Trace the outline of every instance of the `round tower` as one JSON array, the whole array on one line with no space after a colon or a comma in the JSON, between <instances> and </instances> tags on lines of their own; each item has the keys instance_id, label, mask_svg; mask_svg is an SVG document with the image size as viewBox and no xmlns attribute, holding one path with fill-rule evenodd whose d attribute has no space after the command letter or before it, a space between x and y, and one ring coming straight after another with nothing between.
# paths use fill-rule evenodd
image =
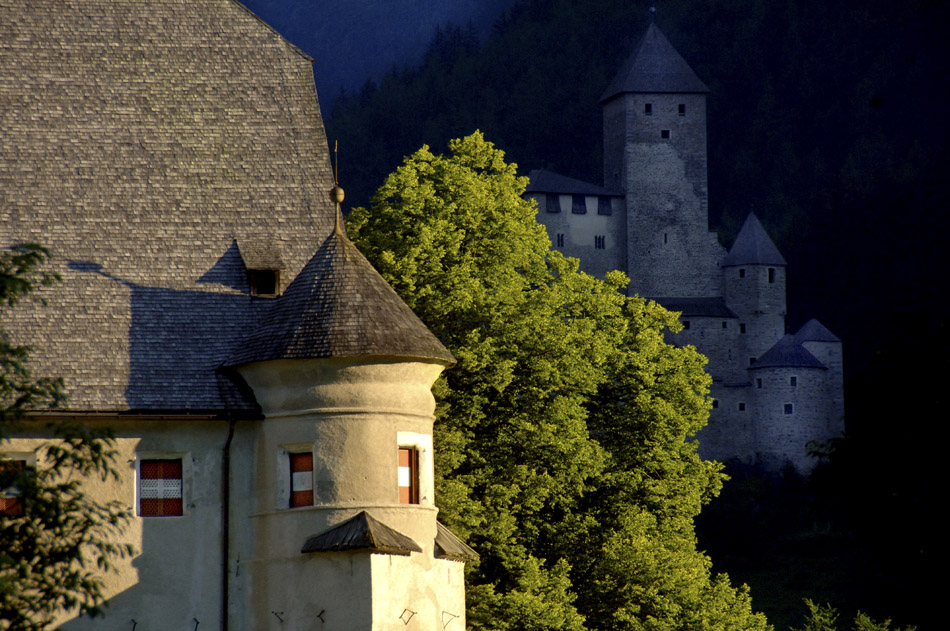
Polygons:
<instances>
[{"instance_id":1,"label":"round tower","mask_svg":"<svg viewBox=\"0 0 950 631\"><path fill-rule=\"evenodd\" d=\"M706 132L706 87L655 25L651 24L637 48L602 96L604 141L604 179L606 188L626 192L627 259L632 292L651 297L716 296L721 290L716 264L722 255L716 235L708 230Z\"/></svg>"},{"instance_id":2,"label":"round tower","mask_svg":"<svg viewBox=\"0 0 950 631\"><path fill-rule=\"evenodd\" d=\"M726 304L738 315L739 337L738 351L740 364L750 366L783 337L785 330L786 300L786 262L754 214L750 213L729 253L721 263Z\"/></svg>"},{"instance_id":3,"label":"round tower","mask_svg":"<svg viewBox=\"0 0 950 631\"><path fill-rule=\"evenodd\" d=\"M418 629L443 629L446 619L464 618L464 589L461 560L473 553L435 520L432 429L435 403L430 386L454 359L345 236L339 225L265 316L263 323L227 361L251 387L265 417L258 431L249 489L251 557L242 560L244 589L254 597L247 602L249 629L312 629L317 618L321 629L387 629L412 622Z\"/></svg>"},{"instance_id":4,"label":"round tower","mask_svg":"<svg viewBox=\"0 0 950 631\"><path fill-rule=\"evenodd\" d=\"M826 392L825 396L828 402L828 411L826 427L826 438L831 438L843 435L845 428L844 420L843 381L843 357L841 340L816 319L810 319L795 335L795 340L811 353L829 369L826 375Z\"/></svg>"}]
</instances>

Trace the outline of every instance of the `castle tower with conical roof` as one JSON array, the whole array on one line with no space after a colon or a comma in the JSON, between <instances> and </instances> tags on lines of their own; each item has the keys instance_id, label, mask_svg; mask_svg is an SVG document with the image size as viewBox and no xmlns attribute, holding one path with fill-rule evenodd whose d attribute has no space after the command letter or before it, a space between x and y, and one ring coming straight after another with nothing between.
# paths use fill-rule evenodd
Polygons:
<instances>
[{"instance_id":1,"label":"castle tower with conical roof","mask_svg":"<svg viewBox=\"0 0 950 631\"><path fill-rule=\"evenodd\" d=\"M722 255L715 233L708 230L708 202L706 140L706 87L656 26L652 23L640 43L601 97L603 116L605 188L626 192L627 263L632 291L645 296L713 296L720 294L720 280L716 262Z\"/></svg>"},{"instance_id":2,"label":"castle tower with conical roof","mask_svg":"<svg viewBox=\"0 0 950 631\"><path fill-rule=\"evenodd\" d=\"M247 602L249 629L270 628L278 615L283 629L311 629L318 619L322 629L389 629L408 625L434 631L456 620L456 628L464 629L463 561L475 554L435 519L432 428L435 402L430 389L438 375L455 360L346 237L338 225L259 325L227 361L250 385L265 417L257 437L255 470L250 497L251 528L240 548L251 552L238 589L256 595Z\"/></svg>"}]
</instances>

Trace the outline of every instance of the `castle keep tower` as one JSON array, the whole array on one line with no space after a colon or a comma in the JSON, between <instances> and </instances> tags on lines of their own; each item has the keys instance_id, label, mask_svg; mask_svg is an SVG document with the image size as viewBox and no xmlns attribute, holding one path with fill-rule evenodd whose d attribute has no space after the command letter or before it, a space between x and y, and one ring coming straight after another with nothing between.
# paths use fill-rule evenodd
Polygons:
<instances>
[{"instance_id":1,"label":"castle keep tower","mask_svg":"<svg viewBox=\"0 0 950 631\"><path fill-rule=\"evenodd\" d=\"M720 281L716 262L722 255L715 234L708 230L707 208L706 121L706 87L655 25L651 24L640 44L602 95L605 187L626 192L627 261L632 291L645 296L713 296L720 294Z\"/></svg>"}]
</instances>

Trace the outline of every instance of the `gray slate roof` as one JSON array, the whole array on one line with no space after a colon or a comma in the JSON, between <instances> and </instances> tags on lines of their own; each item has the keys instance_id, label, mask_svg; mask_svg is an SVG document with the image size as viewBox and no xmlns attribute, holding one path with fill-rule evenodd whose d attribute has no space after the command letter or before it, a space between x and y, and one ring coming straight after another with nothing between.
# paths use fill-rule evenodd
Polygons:
<instances>
[{"instance_id":1,"label":"gray slate roof","mask_svg":"<svg viewBox=\"0 0 950 631\"><path fill-rule=\"evenodd\" d=\"M408 556L412 552L422 552L421 547L410 538L376 520L364 510L353 517L319 534L308 538L301 549L301 553L357 551Z\"/></svg>"},{"instance_id":2,"label":"gray slate roof","mask_svg":"<svg viewBox=\"0 0 950 631\"><path fill-rule=\"evenodd\" d=\"M620 191L612 191L601 186L561 175L549 170L537 169L529 173L529 183L525 190L526 193L574 194L594 196L612 196L617 197L625 195Z\"/></svg>"},{"instance_id":3,"label":"gray slate roof","mask_svg":"<svg viewBox=\"0 0 950 631\"><path fill-rule=\"evenodd\" d=\"M827 369L827 367L812 354L798 343L791 334L786 334L781 340L754 362L750 369L758 369L778 367L787 367L806 368Z\"/></svg>"},{"instance_id":4,"label":"gray slate roof","mask_svg":"<svg viewBox=\"0 0 950 631\"><path fill-rule=\"evenodd\" d=\"M785 266L787 263L755 215L750 213L742 227L731 249L721 264L723 266L754 265L762 265Z\"/></svg>"},{"instance_id":5,"label":"gray slate roof","mask_svg":"<svg viewBox=\"0 0 950 631\"><path fill-rule=\"evenodd\" d=\"M652 23L640 43L608 86L600 100L604 102L624 93L705 93L709 90L656 26Z\"/></svg>"},{"instance_id":6,"label":"gray slate roof","mask_svg":"<svg viewBox=\"0 0 950 631\"><path fill-rule=\"evenodd\" d=\"M379 356L431 359L449 365L455 363L453 357L341 231L334 230L256 328L224 363L228 366L279 359L308 359L338 357Z\"/></svg>"},{"instance_id":7,"label":"gray slate roof","mask_svg":"<svg viewBox=\"0 0 950 631\"><path fill-rule=\"evenodd\" d=\"M797 343L811 342L833 342L840 343L841 340L816 319L810 319L807 323L800 328L795 334L795 339Z\"/></svg>"},{"instance_id":8,"label":"gray slate roof","mask_svg":"<svg viewBox=\"0 0 950 631\"><path fill-rule=\"evenodd\" d=\"M456 561L471 561L476 560L480 557L475 551L461 540L444 525L437 521L437 534L435 540L435 551L436 557Z\"/></svg>"},{"instance_id":9,"label":"gray slate roof","mask_svg":"<svg viewBox=\"0 0 950 631\"><path fill-rule=\"evenodd\" d=\"M63 282L41 292L49 305L23 304L4 314L2 325L15 341L36 347L31 368L37 375L65 378L69 409L80 411L160 411L191 412L253 409L254 404L216 371L274 301L249 296L243 254L269 265L279 261L283 286L292 280L333 228L334 211L327 194L333 182L310 59L234 0L85 0L81 2L3 0L0 13L0 247L23 241L41 242L53 250Z\"/></svg>"},{"instance_id":10,"label":"gray slate roof","mask_svg":"<svg viewBox=\"0 0 950 631\"><path fill-rule=\"evenodd\" d=\"M690 316L732 318L738 317L726 304L724 298L720 297L666 297L654 298L650 298L668 310L682 312L682 316Z\"/></svg>"}]
</instances>

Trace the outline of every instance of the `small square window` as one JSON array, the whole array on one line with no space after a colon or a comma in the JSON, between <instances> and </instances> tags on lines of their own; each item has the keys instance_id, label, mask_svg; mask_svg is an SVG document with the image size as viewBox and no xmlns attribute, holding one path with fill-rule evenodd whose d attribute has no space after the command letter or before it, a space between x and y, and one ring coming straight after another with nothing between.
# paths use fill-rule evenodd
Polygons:
<instances>
[{"instance_id":1,"label":"small square window","mask_svg":"<svg viewBox=\"0 0 950 631\"><path fill-rule=\"evenodd\" d=\"M598 197L598 215L612 215L612 207L610 198L601 196L602 197Z\"/></svg>"},{"instance_id":2,"label":"small square window","mask_svg":"<svg viewBox=\"0 0 950 631\"><path fill-rule=\"evenodd\" d=\"M564 240L565 235L562 233L557 233L556 236L556 247L564 247Z\"/></svg>"},{"instance_id":3,"label":"small square window","mask_svg":"<svg viewBox=\"0 0 950 631\"><path fill-rule=\"evenodd\" d=\"M740 334L745 334L746 332L746 324L744 323L740 323L739 326L739 330Z\"/></svg>"},{"instance_id":4,"label":"small square window","mask_svg":"<svg viewBox=\"0 0 950 631\"><path fill-rule=\"evenodd\" d=\"M746 270L743 268L739 268L738 273L738 277L740 278L744 278L746 274Z\"/></svg>"},{"instance_id":5,"label":"small square window","mask_svg":"<svg viewBox=\"0 0 950 631\"><path fill-rule=\"evenodd\" d=\"M419 504L418 453L416 449L412 448L399 448L398 453L398 482L399 502L403 504Z\"/></svg>"},{"instance_id":6,"label":"small square window","mask_svg":"<svg viewBox=\"0 0 950 631\"><path fill-rule=\"evenodd\" d=\"M552 194L546 195L546 203L545 207L547 213L561 213L560 200L560 195Z\"/></svg>"},{"instance_id":7,"label":"small square window","mask_svg":"<svg viewBox=\"0 0 950 631\"><path fill-rule=\"evenodd\" d=\"M784 404L784 414L787 415L792 415L794 412L794 408L793 404L789 403L785 403L787 404Z\"/></svg>"},{"instance_id":8,"label":"small square window","mask_svg":"<svg viewBox=\"0 0 950 631\"><path fill-rule=\"evenodd\" d=\"M15 478L19 472L26 468L27 464L25 460L15 459L5 459L0 461L0 479L4 479L4 488L0 488L0 516L13 517L20 517L23 513L23 508L18 491L14 485Z\"/></svg>"},{"instance_id":9,"label":"small square window","mask_svg":"<svg viewBox=\"0 0 950 631\"><path fill-rule=\"evenodd\" d=\"M761 378L757 378L756 381L756 387L758 388L762 388L762 380Z\"/></svg>"},{"instance_id":10,"label":"small square window","mask_svg":"<svg viewBox=\"0 0 950 631\"><path fill-rule=\"evenodd\" d=\"M775 281L776 276L776 272L775 268L768 268L768 283L774 283Z\"/></svg>"},{"instance_id":11,"label":"small square window","mask_svg":"<svg viewBox=\"0 0 950 631\"><path fill-rule=\"evenodd\" d=\"M686 320L685 320L683 321L682 322L684 331L690 329L691 324L690 321Z\"/></svg>"},{"instance_id":12,"label":"small square window","mask_svg":"<svg viewBox=\"0 0 950 631\"><path fill-rule=\"evenodd\" d=\"M605 236L599 235L595 235L595 249L605 249Z\"/></svg>"},{"instance_id":13,"label":"small square window","mask_svg":"<svg viewBox=\"0 0 950 631\"><path fill-rule=\"evenodd\" d=\"M714 409L719 407L719 401L715 399L712 402L712 406Z\"/></svg>"},{"instance_id":14,"label":"small square window","mask_svg":"<svg viewBox=\"0 0 950 631\"><path fill-rule=\"evenodd\" d=\"M681 117L686 115L686 105L682 103L678 105L678 113Z\"/></svg>"},{"instance_id":15,"label":"small square window","mask_svg":"<svg viewBox=\"0 0 950 631\"><path fill-rule=\"evenodd\" d=\"M307 506L312 506L314 502L313 483L313 455L311 451L302 453L289 453L291 483L290 504L291 508Z\"/></svg>"},{"instance_id":16,"label":"small square window","mask_svg":"<svg viewBox=\"0 0 950 631\"><path fill-rule=\"evenodd\" d=\"M744 402L740 402L739 404L738 402L738 411L745 411L746 409L746 405Z\"/></svg>"},{"instance_id":17,"label":"small square window","mask_svg":"<svg viewBox=\"0 0 950 631\"><path fill-rule=\"evenodd\" d=\"M644 106L644 114L647 115L652 115L652 103L645 103Z\"/></svg>"},{"instance_id":18,"label":"small square window","mask_svg":"<svg viewBox=\"0 0 950 631\"><path fill-rule=\"evenodd\" d=\"M724 330L725 329L729 326L728 325L727 321L722 321L721 326Z\"/></svg>"},{"instance_id":19,"label":"small square window","mask_svg":"<svg viewBox=\"0 0 950 631\"><path fill-rule=\"evenodd\" d=\"M144 459L139 461L138 471L139 475L139 515L145 517L183 516L183 494L182 461L181 457L171 459Z\"/></svg>"},{"instance_id":20,"label":"small square window","mask_svg":"<svg viewBox=\"0 0 950 631\"><path fill-rule=\"evenodd\" d=\"M796 387L797 385L797 376L790 376L789 381L791 387Z\"/></svg>"},{"instance_id":21,"label":"small square window","mask_svg":"<svg viewBox=\"0 0 950 631\"><path fill-rule=\"evenodd\" d=\"M754 357L750 357L749 360L749 364L750 366L755 364L756 358Z\"/></svg>"},{"instance_id":22,"label":"small square window","mask_svg":"<svg viewBox=\"0 0 950 631\"><path fill-rule=\"evenodd\" d=\"M671 133L669 129L664 129L660 131L661 135L661 139L668 139L671 137Z\"/></svg>"},{"instance_id":23,"label":"small square window","mask_svg":"<svg viewBox=\"0 0 950 631\"><path fill-rule=\"evenodd\" d=\"M585 196L581 195L572 195L572 214L587 214L586 200Z\"/></svg>"}]
</instances>

